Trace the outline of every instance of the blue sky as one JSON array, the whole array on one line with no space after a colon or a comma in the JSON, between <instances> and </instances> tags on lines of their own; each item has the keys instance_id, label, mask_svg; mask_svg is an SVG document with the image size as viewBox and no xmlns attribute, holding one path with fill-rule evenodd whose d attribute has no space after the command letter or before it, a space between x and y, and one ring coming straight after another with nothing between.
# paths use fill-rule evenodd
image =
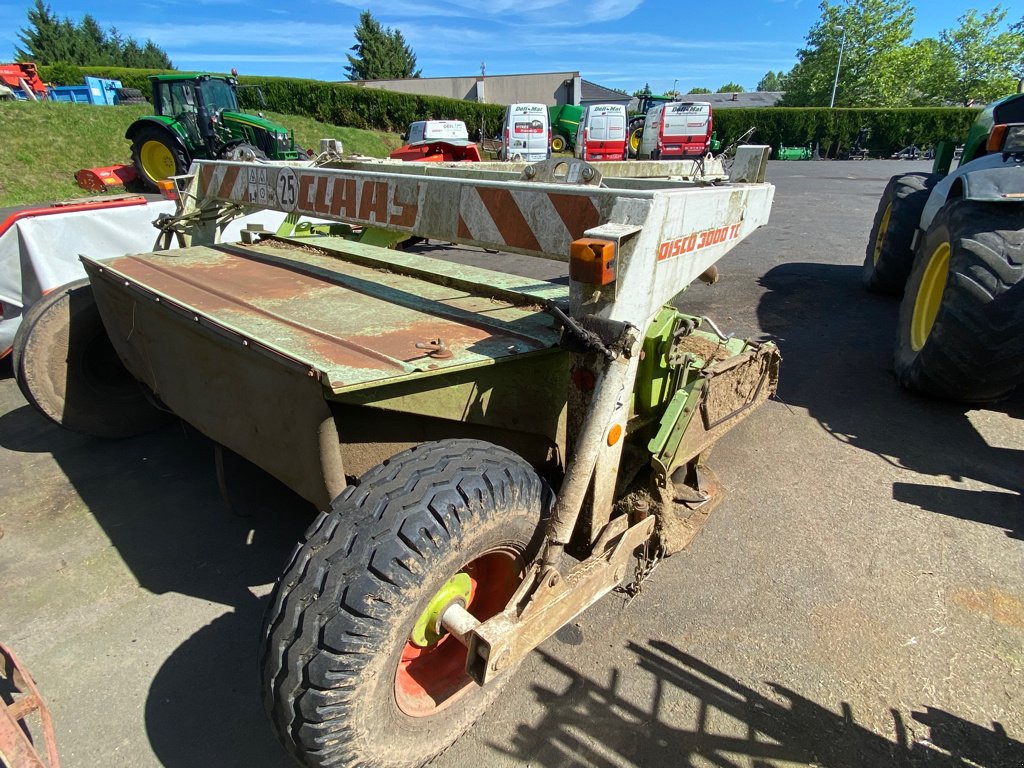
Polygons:
<instances>
[{"instance_id":1,"label":"blue sky","mask_svg":"<svg viewBox=\"0 0 1024 768\"><path fill-rule=\"evenodd\" d=\"M226 71L235 66L241 73L343 80L346 50L353 44L352 30L361 10L368 7L383 24L400 29L412 46L425 77L477 74L483 60L488 74L560 71L579 71L584 78L608 86L632 91L649 82L654 91L702 86L714 89L732 80L752 90L766 71L790 68L807 30L820 14L814 0L731 0L706 4L684 0L319 0L291 0L281 5L235 0L49 0L54 12L77 20L91 12L104 27L114 26L141 41L149 37L166 50L178 69ZM966 4L952 0L919 0L915 37L931 36L954 23ZM17 30L25 25L30 0L0 0L0 61L12 56Z\"/></svg>"}]
</instances>

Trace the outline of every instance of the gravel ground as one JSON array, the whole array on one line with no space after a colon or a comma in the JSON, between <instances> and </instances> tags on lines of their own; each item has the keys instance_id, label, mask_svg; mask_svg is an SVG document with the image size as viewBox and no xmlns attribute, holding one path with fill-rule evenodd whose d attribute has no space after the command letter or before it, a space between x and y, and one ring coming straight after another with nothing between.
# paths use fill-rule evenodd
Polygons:
<instances>
[{"instance_id":1,"label":"gravel ground","mask_svg":"<svg viewBox=\"0 0 1024 768\"><path fill-rule=\"evenodd\" d=\"M720 261L723 278L716 286L696 285L678 301L687 311L706 314L736 333L776 339L784 354L780 395L720 442L711 461L729 493L691 549L662 563L630 604L612 594L526 660L499 703L433 766L440 768L491 766L986 766L1024 766L1024 395L986 408L957 407L912 397L896 387L890 367L897 302L861 292L858 273L871 216L888 176L926 163L870 162L771 163L769 177L778 186L771 223ZM255 665L258 627L266 594L309 513L250 474L230 513L219 499L210 443L179 426L127 442L101 442L62 432L27 407L3 362L0 384L0 639L14 647L32 670L53 712L65 766L289 766L260 711ZM536 276L558 278L564 265L545 262ZM525 258L501 256L501 268L524 268ZM452 259L480 261L480 254L451 248Z\"/></svg>"}]
</instances>

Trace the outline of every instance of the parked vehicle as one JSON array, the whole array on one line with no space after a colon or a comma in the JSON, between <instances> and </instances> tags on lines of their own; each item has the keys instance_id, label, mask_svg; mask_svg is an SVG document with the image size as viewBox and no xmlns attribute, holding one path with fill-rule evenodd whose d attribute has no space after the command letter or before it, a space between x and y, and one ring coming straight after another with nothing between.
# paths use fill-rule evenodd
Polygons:
<instances>
[{"instance_id":1,"label":"parked vehicle","mask_svg":"<svg viewBox=\"0 0 1024 768\"><path fill-rule=\"evenodd\" d=\"M575 151L577 130L583 115L584 108L578 105L565 104L549 106L548 110L552 133L551 148L553 152L558 153L568 150Z\"/></svg>"},{"instance_id":2,"label":"parked vehicle","mask_svg":"<svg viewBox=\"0 0 1024 768\"><path fill-rule=\"evenodd\" d=\"M690 544L722 496L703 460L714 442L775 392L780 358L775 345L726 336L712 321L673 308L686 286L768 220L774 188L763 181L769 148L746 146L737 150L733 181L714 185L642 178L642 170L663 174L665 163L630 163L633 178L602 177L600 168L566 157L531 164L531 173L446 166L341 162L317 168L261 162L254 196L244 163L198 160L175 217L160 223L191 247L101 261L83 256L89 282L52 292L34 307L18 334L15 353L17 382L48 419L89 434L140 433L175 414L278 478L323 510L296 548L267 604L260 665L266 712L288 752L304 765L419 766L447 748L496 700L511 672L532 650L635 572L635 552L674 553ZM249 235L241 244L213 244L218 222L254 202L283 212L567 262L569 286L334 238ZM91 378L92 355L105 355L105 376Z\"/></svg>"},{"instance_id":3,"label":"parked vehicle","mask_svg":"<svg viewBox=\"0 0 1024 768\"><path fill-rule=\"evenodd\" d=\"M549 158L551 153L551 131L547 107L543 104L529 103L510 104L506 109L502 133L503 139L502 160L536 162Z\"/></svg>"},{"instance_id":4,"label":"parked vehicle","mask_svg":"<svg viewBox=\"0 0 1024 768\"><path fill-rule=\"evenodd\" d=\"M686 157L702 157L710 151L713 131L712 109L710 102L672 102L653 106L646 116L639 153L639 158L664 159Z\"/></svg>"},{"instance_id":5,"label":"parked vehicle","mask_svg":"<svg viewBox=\"0 0 1024 768\"><path fill-rule=\"evenodd\" d=\"M630 102L627 110L629 123L628 128L628 150L631 157L638 157L645 128L645 121L648 113L653 107L672 102L676 97L668 95L642 94L633 98Z\"/></svg>"},{"instance_id":6,"label":"parked vehicle","mask_svg":"<svg viewBox=\"0 0 1024 768\"><path fill-rule=\"evenodd\" d=\"M13 98L21 100L44 100L48 97L46 84L40 78L35 64L31 62L0 63L0 83L10 89L10 93Z\"/></svg>"},{"instance_id":7,"label":"parked vehicle","mask_svg":"<svg viewBox=\"0 0 1024 768\"><path fill-rule=\"evenodd\" d=\"M389 158L415 162L481 161L480 150L476 143L470 141L467 127L463 121L453 120L427 120L413 122L402 139L407 143L390 154Z\"/></svg>"},{"instance_id":8,"label":"parked vehicle","mask_svg":"<svg viewBox=\"0 0 1024 768\"><path fill-rule=\"evenodd\" d=\"M627 118L625 106L619 105L588 105L578 128L575 153L577 157L588 161L623 160L627 159Z\"/></svg>"},{"instance_id":9,"label":"parked vehicle","mask_svg":"<svg viewBox=\"0 0 1024 768\"><path fill-rule=\"evenodd\" d=\"M862 279L867 290L903 295L899 316L894 366L899 384L914 391L957 401L986 401L1004 397L1024 380L1024 187L1024 93L993 102L980 113L964 141L959 167L950 173L954 152L953 141L939 144L931 172L893 175L881 197L867 244Z\"/></svg>"},{"instance_id":10,"label":"parked vehicle","mask_svg":"<svg viewBox=\"0 0 1024 768\"><path fill-rule=\"evenodd\" d=\"M150 76L155 114L142 117L130 125L124 137L132 143L132 158L140 180L155 190L159 181L185 173L193 159L204 158L246 157L291 160L305 158L307 154L296 145L291 131L261 116L240 111L237 95L237 80L233 77L205 74L166 74Z\"/></svg>"}]
</instances>

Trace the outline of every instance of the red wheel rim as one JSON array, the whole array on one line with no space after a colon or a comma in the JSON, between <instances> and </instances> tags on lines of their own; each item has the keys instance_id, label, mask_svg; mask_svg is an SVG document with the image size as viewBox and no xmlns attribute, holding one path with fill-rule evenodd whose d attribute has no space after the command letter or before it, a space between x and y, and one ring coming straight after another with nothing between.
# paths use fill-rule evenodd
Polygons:
<instances>
[{"instance_id":1,"label":"red wheel rim","mask_svg":"<svg viewBox=\"0 0 1024 768\"><path fill-rule=\"evenodd\" d=\"M465 672L466 648L454 637L446 635L433 645L425 648L407 642L402 652L395 675L395 698L399 709L407 715L415 717L429 716L452 704L475 685ZM501 611L517 588L523 576L524 566L522 558L517 552L504 548L490 551L472 561L460 570L468 574L472 585L467 610L476 618L482 622Z\"/></svg>"}]
</instances>

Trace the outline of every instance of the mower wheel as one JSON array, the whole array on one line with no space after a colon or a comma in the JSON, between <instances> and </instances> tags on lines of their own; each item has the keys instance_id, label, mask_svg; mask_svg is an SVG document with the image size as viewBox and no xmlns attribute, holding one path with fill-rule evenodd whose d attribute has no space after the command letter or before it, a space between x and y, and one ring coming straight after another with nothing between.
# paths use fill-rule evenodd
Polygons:
<instances>
[{"instance_id":1,"label":"mower wheel","mask_svg":"<svg viewBox=\"0 0 1024 768\"><path fill-rule=\"evenodd\" d=\"M118 357L107 335L87 279L82 279L52 291L30 307L24 316L13 343L12 366L18 386L29 403L50 420L66 429L102 438L124 438L149 432L167 422L170 415L154 406L141 384L131 376Z\"/></svg>"},{"instance_id":2,"label":"mower wheel","mask_svg":"<svg viewBox=\"0 0 1024 768\"><path fill-rule=\"evenodd\" d=\"M157 183L172 176L184 174L189 166L189 159L167 131L156 127L144 126L137 131L132 141L132 160L140 180L151 189L157 189Z\"/></svg>"},{"instance_id":3,"label":"mower wheel","mask_svg":"<svg viewBox=\"0 0 1024 768\"><path fill-rule=\"evenodd\" d=\"M370 765L403 768L422 765L452 744L486 709L509 676L479 688L465 673L466 648L439 624L439 618L453 601L459 601L481 622L501 611L516 589L540 540L541 522L553 499L549 488L528 463L507 449L477 440L451 439L424 444L403 452L366 473L317 518L295 551L272 596L263 631L261 669L266 709L281 740L300 763L311 766Z\"/></svg>"},{"instance_id":4,"label":"mower wheel","mask_svg":"<svg viewBox=\"0 0 1024 768\"><path fill-rule=\"evenodd\" d=\"M940 178L937 174L912 173L893 176L885 187L876 212L867 245L862 273L862 283L868 291L897 295L902 294L914 260L914 253L911 247L914 234L919 225L922 213L932 188Z\"/></svg>"},{"instance_id":5,"label":"mower wheel","mask_svg":"<svg viewBox=\"0 0 1024 768\"><path fill-rule=\"evenodd\" d=\"M564 151L566 147L566 140L560 135L556 135L552 137L551 146L552 152L560 153Z\"/></svg>"},{"instance_id":6,"label":"mower wheel","mask_svg":"<svg viewBox=\"0 0 1024 768\"><path fill-rule=\"evenodd\" d=\"M946 399L965 402L986 402L1004 397L1024 380L1024 302L1013 296L1024 286L1024 206L963 200L949 201L936 215L919 248L900 309L894 368L900 384L911 390Z\"/></svg>"}]
</instances>

